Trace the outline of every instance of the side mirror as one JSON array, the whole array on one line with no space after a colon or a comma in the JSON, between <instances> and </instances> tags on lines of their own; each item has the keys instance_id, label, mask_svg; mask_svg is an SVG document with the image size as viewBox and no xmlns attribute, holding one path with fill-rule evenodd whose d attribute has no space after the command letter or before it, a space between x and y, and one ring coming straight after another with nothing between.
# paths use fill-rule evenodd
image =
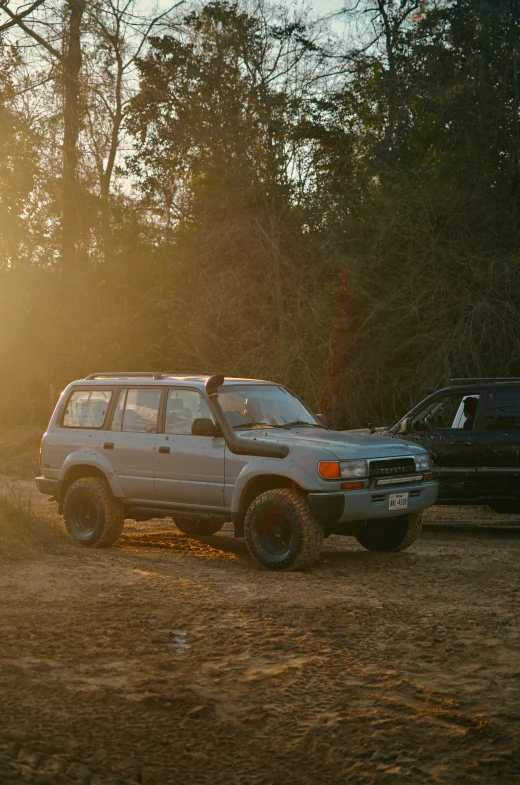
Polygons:
<instances>
[{"instance_id":1,"label":"side mirror","mask_svg":"<svg viewBox=\"0 0 520 785\"><path fill-rule=\"evenodd\" d=\"M410 417L406 417L400 422L399 426L398 431L401 434L407 434L411 432L412 428L412 418Z\"/></svg>"},{"instance_id":2,"label":"side mirror","mask_svg":"<svg viewBox=\"0 0 520 785\"><path fill-rule=\"evenodd\" d=\"M192 435L215 437L221 435L219 430L210 418L195 418L192 423L191 431Z\"/></svg>"},{"instance_id":3,"label":"side mirror","mask_svg":"<svg viewBox=\"0 0 520 785\"><path fill-rule=\"evenodd\" d=\"M327 419L325 415L323 414L314 414L315 418L317 422L321 425L325 427L328 427Z\"/></svg>"}]
</instances>

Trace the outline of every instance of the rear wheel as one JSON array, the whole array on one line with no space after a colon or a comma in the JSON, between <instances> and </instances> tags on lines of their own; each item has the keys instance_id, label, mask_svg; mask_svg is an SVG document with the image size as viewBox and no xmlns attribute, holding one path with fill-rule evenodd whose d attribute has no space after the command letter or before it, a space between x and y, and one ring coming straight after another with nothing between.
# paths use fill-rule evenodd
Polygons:
<instances>
[{"instance_id":1,"label":"rear wheel","mask_svg":"<svg viewBox=\"0 0 520 785\"><path fill-rule=\"evenodd\" d=\"M184 533L190 536L206 536L214 534L220 530L224 524L222 522L200 519L189 519L175 518L174 522L177 528Z\"/></svg>"},{"instance_id":2,"label":"rear wheel","mask_svg":"<svg viewBox=\"0 0 520 785\"><path fill-rule=\"evenodd\" d=\"M520 514L520 500L497 500L490 505L491 509L498 513L503 514Z\"/></svg>"},{"instance_id":3,"label":"rear wheel","mask_svg":"<svg viewBox=\"0 0 520 785\"><path fill-rule=\"evenodd\" d=\"M366 526L358 531L356 538L359 544L368 550L392 552L401 551L411 546L419 536L422 526L422 513L416 512L394 518L371 521L367 521Z\"/></svg>"},{"instance_id":4,"label":"rear wheel","mask_svg":"<svg viewBox=\"0 0 520 785\"><path fill-rule=\"evenodd\" d=\"M321 551L324 533L322 524L315 519L304 495L300 491L282 488L264 492L254 499L247 512L245 520L245 535L247 546L252 556L269 569L277 570L288 569L300 569L310 565L318 558Z\"/></svg>"},{"instance_id":5,"label":"rear wheel","mask_svg":"<svg viewBox=\"0 0 520 785\"><path fill-rule=\"evenodd\" d=\"M124 508L122 503L114 497L106 481L100 477L86 477L73 482L66 493L64 500L64 516L66 527L71 536L83 545L90 547L107 547L111 545L120 537L124 524Z\"/></svg>"}]
</instances>

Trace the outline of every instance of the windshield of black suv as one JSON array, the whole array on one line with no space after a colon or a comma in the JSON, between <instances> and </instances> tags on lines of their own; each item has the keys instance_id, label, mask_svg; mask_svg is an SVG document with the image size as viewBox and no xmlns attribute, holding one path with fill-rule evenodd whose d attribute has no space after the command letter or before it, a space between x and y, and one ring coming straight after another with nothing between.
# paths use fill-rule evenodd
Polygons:
<instances>
[{"instance_id":1,"label":"windshield of black suv","mask_svg":"<svg viewBox=\"0 0 520 785\"><path fill-rule=\"evenodd\" d=\"M232 427L237 429L244 428L279 427L283 428L298 427L322 427L300 401L285 389L274 385L241 385L234 387L221 387L219 391L219 401L225 415Z\"/></svg>"}]
</instances>

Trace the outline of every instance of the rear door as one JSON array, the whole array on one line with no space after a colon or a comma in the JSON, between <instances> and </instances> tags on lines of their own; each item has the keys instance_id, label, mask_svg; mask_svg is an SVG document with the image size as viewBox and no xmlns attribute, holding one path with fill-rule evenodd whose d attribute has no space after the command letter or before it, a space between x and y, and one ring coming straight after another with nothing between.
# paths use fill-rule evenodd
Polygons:
<instances>
[{"instance_id":1,"label":"rear door","mask_svg":"<svg viewBox=\"0 0 520 785\"><path fill-rule=\"evenodd\" d=\"M127 387L120 389L110 429L104 433L101 445L101 452L111 463L115 470L126 499L140 501L150 501L155 499L153 472L154 452L156 441L162 390L161 386L143 387Z\"/></svg>"},{"instance_id":2,"label":"rear door","mask_svg":"<svg viewBox=\"0 0 520 785\"><path fill-rule=\"evenodd\" d=\"M477 467L481 464L479 433L480 427L479 412L482 406L479 388L473 390L446 392L430 397L423 405L412 412L412 431L401 437L421 444L429 451L433 459L436 476L440 483L439 499L469 499L478 493ZM463 413L464 403L467 398L477 399L477 413L471 428L464 426L467 419Z\"/></svg>"},{"instance_id":3,"label":"rear door","mask_svg":"<svg viewBox=\"0 0 520 785\"><path fill-rule=\"evenodd\" d=\"M155 492L157 500L174 503L187 509L204 509L208 512L222 512L224 508L224 461L225 443L222 436L215 437L192 435L191 428L193 420L200 417L213 419L208 405L202 394L194 388L172 387L167 390L164 433L159 434L154 458Z\"/></svg>"},{"instance_id":4,"label":"rear door","mask_svg":"<svg viewBox=\"0 0 520 785\"><path fill-rule=\"evenodd\" d=\"M488 389L485 394L482 429L479 435L482 452L482 463L478 470L479 479L487 494L494 496L520 496L520 386L516 388L500 389Z\"/></svg>"}]
</instances>

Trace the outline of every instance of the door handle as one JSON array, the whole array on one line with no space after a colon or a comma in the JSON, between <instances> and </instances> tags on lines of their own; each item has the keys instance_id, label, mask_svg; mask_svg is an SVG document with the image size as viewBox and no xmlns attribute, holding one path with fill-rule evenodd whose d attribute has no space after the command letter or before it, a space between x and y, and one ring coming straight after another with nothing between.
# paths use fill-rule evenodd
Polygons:
<instances>
[{"instance_id":1,"label":"door handle","mask_svg":"<svg viewBox=\"0 0 520 785\"><path fill-rule=\"evenodd\" d=\"M103 448L106 449L114 449L114 443L112 442L106 442L103 444Z\"/></svg>"},{"instance_id":2,"label":"door handle","mask_svg":"<svg viewBox=\"0 0 520 785\"><path fill-rule=\"evenodd\" d=\"M164 446L160 446L158 450L159 453L164 454L169 454L170 452L170 447Z\"/></svg>"}]
</instances>

